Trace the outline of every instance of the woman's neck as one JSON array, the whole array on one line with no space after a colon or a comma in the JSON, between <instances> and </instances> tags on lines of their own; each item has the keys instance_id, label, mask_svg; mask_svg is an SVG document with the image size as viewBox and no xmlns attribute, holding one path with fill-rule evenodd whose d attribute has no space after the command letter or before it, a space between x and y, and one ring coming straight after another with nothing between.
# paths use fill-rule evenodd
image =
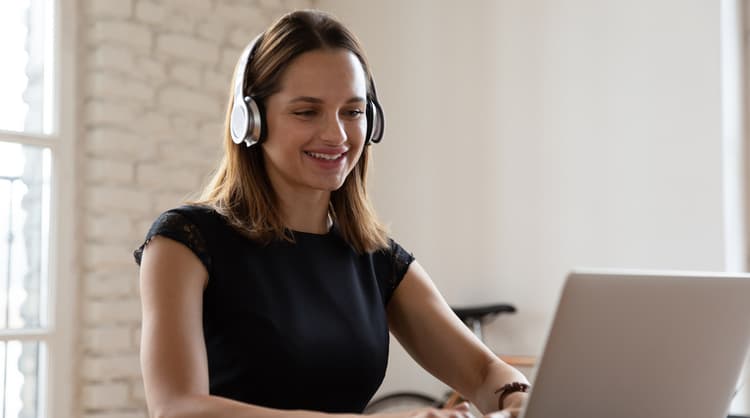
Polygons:
<instances>
[{"instance_id":1,"label":"woman's neck","mask_svg":"<svg viewBox=\"0 0 750 418\"><path fill-rule=\"evenodd\" d=\"M295 231L319 234L323 234L329 231L330 227L329 208L330 192L324 191L312 191L309 193L298 193L294 194L286 193L284 195L278 194L279 201L281 206L282 217L287 228Z\"/></svg>"}]
</instances>

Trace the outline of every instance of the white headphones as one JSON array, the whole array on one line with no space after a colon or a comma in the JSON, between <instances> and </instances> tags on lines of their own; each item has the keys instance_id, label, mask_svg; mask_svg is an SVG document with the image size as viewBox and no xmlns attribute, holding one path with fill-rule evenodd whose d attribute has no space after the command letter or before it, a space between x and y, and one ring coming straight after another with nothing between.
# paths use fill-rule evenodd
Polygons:
<instances>
[{"instance_id":1,"label":"white headphones","mask_svg":"<svg viewBox=\"0 0 750 418\"><path fill-rule=\"evenodd\" d=\"M255 37L244 49L235 68L234 77L234 92L233 103L230 118L230 133L235 144L245 143L249 147L261 141L266 136L263 109L254 98L250 91L246 93L246 86L247 72L254 55L256 47L262 37L262 34ZM371 77L370 82L371 95L368 95L365 113L367 123L366 140L365 144L377 143L382 140L385 122L382 109L377 99L374 81Z\"/></svg>"}]
</instances>

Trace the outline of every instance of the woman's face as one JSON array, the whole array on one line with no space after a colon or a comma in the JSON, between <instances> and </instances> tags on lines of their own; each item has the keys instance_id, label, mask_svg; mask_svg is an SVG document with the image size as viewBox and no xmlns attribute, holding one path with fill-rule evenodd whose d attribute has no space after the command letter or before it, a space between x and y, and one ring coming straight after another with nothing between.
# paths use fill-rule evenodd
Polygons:
<instances>
[{"instance_id":1,"label":"woman's face","mask_svg":"<svg viewBox=\"0 0 750 418\"><path fill-rule=\"evenodd\" d=\"M268 135L262 145L267 171L276 192L332 191L341 187L362 153L366 128L365 108L366 104L366 78L361 64L353 53L345 49L326 49L306 52L295 58L286 69L281 79L280 90L265 101Z\"/></svg>"}]
</instances>

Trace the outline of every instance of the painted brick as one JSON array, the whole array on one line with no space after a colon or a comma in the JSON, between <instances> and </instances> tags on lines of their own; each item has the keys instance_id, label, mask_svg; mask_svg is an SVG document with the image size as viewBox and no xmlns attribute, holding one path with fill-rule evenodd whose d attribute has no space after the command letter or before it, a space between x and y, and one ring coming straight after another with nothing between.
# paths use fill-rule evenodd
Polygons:
<instances>
[{"instance_id":1,"label":"painted brick","mask_svg":"<svg viewBox=\"0 0 750 418\"><path fill-rule=\"evenodd\" d=\"M202 73L200 69L193 66L177 64L171 68L171 70L169 74L172 79L179 81L184 84L190 87L200 87L202 78Z\"/></svg>"},{"instance_id":2,"label":"painted brick","mask_svg":"<svg viewBox=\"0 0 750 418\"><path fill-rule=\"evenodd\" d=\"M99 97L106 97L110 100L125 99L132 99L148 103L152 101L154 97L154 89L150 86L142 82L130 79L126 79L119 75L110 73L96 72L89 76L89 94Z\"/></svg>"},{"instance_id":3,"label":"painted brick","mask_svg":"<svg viewBox=\"0 0 750 418\"><path fill-rule=\"evenodd\" d=\"M144 402L146 398L145 397L145 391L144 386L142 380L138 380L133 382L131 389L131 395L132 399L138 402Z\"/></svg>"},{"instance_id":4,"label":"painted brick","mask_svg":"<svg viewBox=\"0 0 750 418\"><path fill-rule=\"evenodd\" d=\"M97 299L106 298L112 298L133 296L133 287L131 282L137 282L137 273L133 274L125 275L102 274L98 273L86 273L84 277L85 282L86 296ZM136 265L131 252L137 247L133 244L133 248L128 248L130 254L123 255L123 260L128 261L134 266ZM121 267L131 267L129 266L121 265Z\"/></svg>"},{"instance_id":5,"label":"painted brick","mask_svg":"<svg viewBox=\"0 0 750 418\"><path fill-rule=\"evenodd\" d=\"M162 135L171 132L170 121L167 116L159 113L155 110L149 110L139 118L139 125L144 134L155 135Z\"/></svg>"},{"instance_id":6,"label":"painted brick","mask_svg":"<svg viewBox=\"0 0 750 418\"><path fill-rule=\"evenodd\" d=\"M132 299L122 299L107 301L89 301L86 307L85 314L86 323L92 325L105 325L128 324L136 323L140 321L140 301L134 298Z\"/></svg>"},{"instance_id":7,"label":"painted brick","mask_svg":"<svg viewBox=\"0 0 750 418\"><path fill-rule=\"evenodd\" d=\"M221 72L210 70L205 70L203 76L203 85L211 92L219 94L223 99L225 96L227 101L230 95L232 76L232 72L229 71L225 72Z\"/></svg>"},{"instance_id":8,"label":"painted brick","mask_svg":"<svg viewBox=\"0 0 750 418\"><path fill-rule=\"evenodd\" d=\"M249 28L254 32L261 32L267 24L268 19L258 9L253 7L249 4L243 3L237 3L231 4L224 2L219 2L216 7L215 14L223 20L229 23L241 24Z\"/></svg>"},{"instance_id":9,"label":"painted brick","mask_svg":"<svg viewBox=\"0 0 750 418\"><path fill-rule=\"evenodd\" d=\"M99 157L109 159L116 157L121 159L124 158L135 161L139 161L156 158L156 144L148 140L145 136L119 130L115 128L107 127L102 127L88 130L86 137L86 150L88 155L95 158ZM135 122L131 122L123 125L130 126Z\"/></svg>"},{"instance_id":10,"label":"painted brick","mask_svg":"<svg viewBox=\"0 0 750 418\"><path fill-rule=\"evenodd\" d=\"M89 31L89 43L95 45L102 43L111 42L118 44L125 45L135 48L137 51L147 53L152 46L152 34L147 26L140 24L131 22L109 21L96 21Z\"/></svg>"},{"instance_id":11,"label":"painted brick","mask_svg":"<svg viewBox=\"0 0 750 418\"><path fill-rule=\"evenodd\" d=\"M83 387L82 394L83 407L90 409L98 409L115 408L127 406L129 402L129 388L127 383L110 383L93 385L87 384Z\"/></svg>"},{"instance_id":12,"label":"painted brick","mask_svg":"<svg viewBox=\"0 0 750 418\"><path fill-rule=\"evenodd\" d=\"M109 354L133 351L131 336L132 332L130 327L118 327L90 328L84 329L84 348L86 352L97 354Z\"/></svg>"},{"instance_id":13,"label":"painted brick","mask_svg":"<svg viewBox=\"0 0 750 418\"><path fill-rule=\"evenodd\" d=\"M141 346L141 329L140 327L136 327L133 331L133 339L132 339L135 344L137 350L139 350Z\"/></svg>"},{"instance_id":14,"label":"painted brick","mask_svg":"<svg viewBox=\"0 0 750 418\"><path fill-rule=\"evenodd\" d=\"M171 142L163 142L159 145L162 154L169 155L171 161L170 165L164 167L182 167L189 166L201 178L211 172L217 166L220 161L222 153L222 146L223 140L216 135L216 140L213 144L207 143L194 146L180 146L179 143Z\"/></svg>"},{"instance_id":15,"label":"painted brick","mask_svg":"<svg viewBox=\"0 0 750 418\"><path fill-rule=\"evenodd\" d=\"M138 214L149 213L152 200L152 194L145 190L140 190L136 188L130 188L106 186L89 186L85 202L89 211L93 213L115 213Z\"/></svg>"},{"instance_id":16,"label":"painted brick","mask_svg":"<svg viewBox=\"0 0 750 418\"><path fill-rule=\"evenodd\" d=\"M130 218L125 216L117 216L109 214L97 215L93 214L89 214L85 219L84 223L86 231L85 235L88 239L99 242L108 240L119 242L126 240L132 239L134 233L134 229Z\"/></svg>"},{"instance_id":17,"label":"painted brick","mask_svg":"<svg viewBox=\"0 0 750 418\"><path fill-rule=\"evenodd\" d=\"M238 47L233 47L229 48L223 48L220 53L220 59L218 71L224 74L228 74L231 80L234 69L241 55L242 49Z\"/></svg>"},{"instance_id":18,"label":"painted brick","mask_svg":"<svg viewBox=\"0 0 750 418\"><path fill-rule=\"evenodd\" d=\"M187 142L193 142L200 137L198 128L199 124L195 116L186 115L185 113L175 113L170 119L170 125L172 129L173 137L169 140L172 142L176 142L178 146L183 146Z\"/></svg>"},{"instance_id":19,"label":"painted brick","mask_svg":"<svg viewBox=\"0 0 750 418\"><path fill-rule=\"evenodd\" d=\"M282 5L284 9L289 10L309 9L313 7L313 2L309 0L281 0Z\"/></svg>"},{"instance_id":20,"label":"painted brick","mask_svg":"<svg viewBox=\"0 0 750 418\"><path fill-rule=\"evenodd\" d=\"M201 125L199 129L199 136L202 141L200 142L208 145L215 144L217 149L222 146L224 137L226 130L225 124L221 122L208 122Z\"/></svg>"},{"instance_id":21,"label":"painted brick","mask_svg":"<svg viewBox=\"0 0 750 418\"><path fill-rule=\"evenodd\" d=\"M107 160L102 159L98 160L90 160L87 166L86 175L88 184L125 184L132 183L134 179L134 167L132 163L113 160Z\"/></svg>"},{"instance_id":22,"label":"painted brick","mask_svg":"<svg viewBox=\"0 0 750 418\"><path fill-rule=\"evenodd\" d=\"M162 164L142 164L137 169L137 182L140 186L144 186L151 190L178 191L189 192L195 189L198 184L198 175L192 167L184 168L169 167Z\"/></svg>"},{"instance_id":23,"label":"painted brick","mask_svg":"<svg viewBox=\"0 0 750 418\"><path fill-rule=\"evenodd\" d=\"M181 13L172 13L168 19L166 19L159 24L159 29L168 33L191 34L195 31L195 22ZM183 10L179 11L183 13Z\"/></svg>"},{"instance_id":24,"label":"painted brick","mask_svg":"<svg viewBox=\"0 0 750 418\"><path fill-rule=\"evenodd\" d=\"M185 112L186 111L195 114L217 117L221 114L221 106L215 96L202 93L181 87L171 86L160 91L158 100L159 104L167 106L175 111Z\"/></svg>"},{"instance_id":25,"label":"painted brick","mask_svg":"<svg viewBox=\"0 0 750 418\"><path fill-rule=\"evenodd\" d=\"M135 220L135 230L141 234L137 236L140 238L145 238L147 232L156 218L161 212L156 210L149 213L146 218L139 220ZM138 240L138 245L140 245L142 241Z\"/></svg>"},{"instance_id":26,"label":"painted brick","mask_svg":"<svg viewBox=\"0 0 750 418\"><path fill-rule=\"evenodd\" d=\"M204 38L208 40L219 42L223 40L226 33L226 25L221 21L217 19L210 19L210 20L198 23L196 27L196 33L199 37Z\"/></svg>"},{"instance_id":27,"label":"painted brick","mask_svg":"<svg viewBox=\"0 0 750 418\"><path fill-rule=\"evenodd\" d=\"M253 32L249 27L243 26L235 29L230 33L229 38L230 44L234 46L243 50L256 35L257 37L257 32Z\"/></svg>"},{"instance_id":28,"label":"painted brick","mask_svg":"<svg viewBox=\"0 0 750 418\"><path fill-rule=\"evenodd\" d=\"M168 9L163 4L140 0L135 7L135 15L138 20L143 22L157 24L168 19Z\"/></svg>"},{"instance_id":29,"label":"painted brick","mask_svg":"<svg viewBox=\"0 0 750 418\"><path fill-rule=\"evenodd\" d=\"M92 16L98 18L106 18L110 17L119 18L126 18L131 16L132 10L132 0L89 0L87 3L87 13Z\"/></svg>"},{"instance_id":30,"label":"painted brick","mask_svg":"<svg viewBox=\"0 0 750 418\"><path fill-rule=\"evenodd\" d=\"M281 1L282 0L257 0L258 3L261 8L265 10L275 10L281 8L285 6Z\"/></svg>"},{"instance_id":31,"label":"painted brick","mask_svg":"<svg viewBox=\"0 0 750 418\"><path fill-rule=\"evenodd\" d=\"M136 354L129 354L125 355L113 355L102 357L89 357L84 360L82 374L85 379L99 381L107 381L118 378L125 377L129 377L136 378L141 376L139 356Z\"/></svg>"},{"instance_id":32,"label":"painted brick","mask_svg":"<svg viewBox=\"0 0 750 418\"><path fill-rule=\"evenodd\" d=\"M180 34L165 34L158 36L156 44L156 51L170 56L184 59L190 61L212 64L216 62L219 51L217 47L214 43L194 37Z\"/></svg>"},{"instance_id":33,"label":"painted brick","mask_svg":"<svg viewBox=\"0 0 750 418\"><path fill-rule=\"evenodd\" d=\"M135 75L136 76L144 79L162 82L167 80L165 65L161 62L151 58L139 57L135 59L138 70Z\"/></svg>"},{"instance_id":34,"label":"painted brick","mask_svg":"<svg viewBox=\"0 0 750 418\"><path fill-rule=\"evenodd\" d=\"M85 267L91 267L111 265L118 266L128 266L133 263L132 256L132 249L129 245L123 244L95 243L89 243L84 246L83 254Z\"/></svg>"},{"instance_id":35,"label":"painted brick","mask_svg":"<svg viewBox=\"0 0 750 418\"><path fill-rule=\"evenodd\" d=\"M134 55L132 51L127 47L116 45L109 45L105 44L92 49L89 55L89 68L97 70L112 70L116 73L124 73L131 74L136 71Z\"/></svg>"},{"instance_id":36,"label":"painted brick","mask_svg":"<svg viewBox=\"0 0 750 418\"><path fill-rule=\"evenodd\" d=\"M194 20L198 20L212 13L213 6L211 1L207 0L160 0L160 3L164 4L170 8L174 12L190 17Z\"/></svg>"},{"instance_id":37,"label":"painted brick","mask_svg":"<svg viewBox=\"0 0 750 418\"><path fill-rule=\"evenodd\" d=\"M119 102L115 102L100 100L92 100L87 103L84 110L87 118L86 122L91 125L98 124L118 124L127 125L133 123L136 118L135 108L132 104ZM108 99L107 97L101 96L102 99Z\"/></svg>"},{"instance_id":38,"label":"painted brick","mask_svg":"<svg viewBox=\"0 0 750 418\"><path fill-rule=\"evenodd\" d=\"M180 205L189 200L193 200L198 197L193 195L196 193L185 192L187 193L160 193L155 199L155 207L156 211L160 213L167 210L174 208ZM197 183L193 188L193 190L199 188Z\"/></svg>"}]
</instances>

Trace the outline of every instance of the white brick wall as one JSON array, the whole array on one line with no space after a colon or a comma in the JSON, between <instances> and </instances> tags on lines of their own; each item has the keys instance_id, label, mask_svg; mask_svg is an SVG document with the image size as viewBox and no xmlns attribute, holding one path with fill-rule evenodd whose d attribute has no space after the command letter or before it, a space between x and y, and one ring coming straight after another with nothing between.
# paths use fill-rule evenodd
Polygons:
<instances>
[{"instance_id":1,"label":"white brick wall","mask_svg":"<svg viewBox=\"0 0 750 418\"><path fill-rule=\"evenodd\" d=\"M74 361L80 366L76 416L87 418L145 418L145 399L139 370L140 306L138 296L138 271L131 253L140 244L150 224L161 211L177 205L189 194L199 190L220 157L222 124L232 70L241 49L254 35L288 9L312 7L312 0L82 0L79 5L85 12L81 32L80 78L83 89L83 130L77 148L82 166L82 196L78 212L82 217L81 272L81 328L79 358Z\"/></svg>"}]
</instances>

